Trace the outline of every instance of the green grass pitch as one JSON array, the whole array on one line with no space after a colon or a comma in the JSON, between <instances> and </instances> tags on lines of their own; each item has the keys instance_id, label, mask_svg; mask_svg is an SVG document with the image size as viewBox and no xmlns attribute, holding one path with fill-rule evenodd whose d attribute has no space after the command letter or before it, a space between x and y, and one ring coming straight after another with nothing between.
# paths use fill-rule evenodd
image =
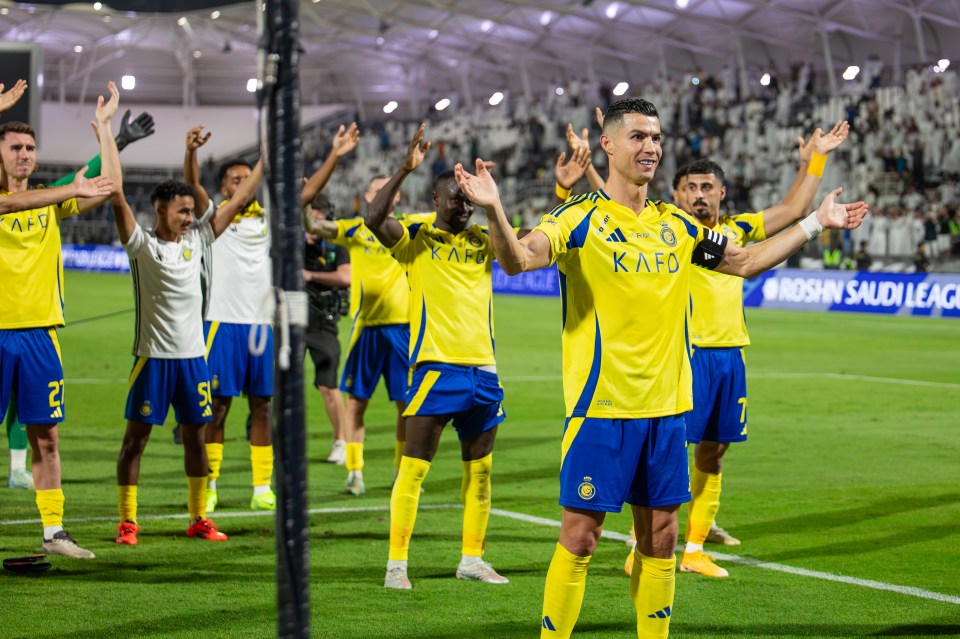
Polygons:
<instances>
[{"instance_id":1,"label":"green grass pitch","mask_svg":"<svg viewBox=\"0 0 960 639\"><path fill-rule=\"evenodd\" d=\"M960 410L960 323L953 320L750 310L748 319L754 344L747 350L751 440L733 447L726 459L720 523L744 541L740 548L715 550L770 563L894 586L894 592L727 561L730 578L714 580L678 573L672 636L707 638L907 637L960 636ZM69 273L66 277L68 327L60 332L67 379L68 418L61 430L67 529L99 558L86 562L53 557L53 569L37 577L0 573L0 637L8 638L275 637L275 575L273 517L249 513L249 457L243 434L245 403L236 400L228 422L219 511L212 516L231 539L220 545L188 539L181 449L172 445L169 426L157 429L144 457L140 492L141 544L124 548L113 543L116 515L115 460L120 444L133 322L128 276ZM331 437L318 393L307 390L311 508L327 510L311 515L312 636L327 639L462 638L507 639L538 636L544 574L556 541L559 447L562 425L558 300L499 296L496 301L497 347L508 416L495 450L493 507L508 512L491 516L486 557L512 582L502 587L455 580L460 542L460 463L455 434L449 429L426 481L410 555L411 592L384 591L394 414L382 393L370 403L365 471L368 493L359 499L341 494L345 470L324 463ZM605 538L593 559L576 638L635 637L634 615L622 566L627 546ZM0 557L37 551L41 536L32 494L0 488ZM608 517L606 530L625 534L631 524L626 513ZM945 595L940 600L915 596L907 588ZM521 520L510 513L548 520Z\"/></svg>"}]
</instances>

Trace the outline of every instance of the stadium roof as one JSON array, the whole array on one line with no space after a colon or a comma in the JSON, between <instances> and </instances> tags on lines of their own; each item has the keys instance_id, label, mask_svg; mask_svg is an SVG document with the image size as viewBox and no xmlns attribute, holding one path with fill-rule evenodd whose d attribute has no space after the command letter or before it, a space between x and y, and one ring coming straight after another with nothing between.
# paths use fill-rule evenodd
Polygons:
<instances>
[{"instance_id":1,"label":"stadium roof","mask_svg":"<svg viewBox=\"0 0 960 639\"><path fill-rule=\"evenodd\" d=\"M399 102L399 114L420 113L437 99L448 96L462 104L501 91L539 95L577 79L592 80L614 86L622 80L637 86L661 73L676 74L702 69L711 73L741 60L758 74L770 63L785 72L791 63L807 61L823 71L829 54L837 78L848 65L861 65L873 54L889 65L933 64L941 58L960 59L960 1L947 0L484 0L301 0L302 96L307 104L340 103L363 104L368 116L380 115L380 107L392 100ZM164 3L208 8L172 13L136 13L123 8L163 5L142 0L106 0L98 10L93 3L38 2L30 4L0 1L0 31L5 42L36 42L43 48L44 99L88 102L106 81L128 74L137 77L132 98L141 103L224 105L253 104L246 82L255 76L256 8L253 3L223 3L215 10L209 1Z\"/></svg>"}]
</instances>

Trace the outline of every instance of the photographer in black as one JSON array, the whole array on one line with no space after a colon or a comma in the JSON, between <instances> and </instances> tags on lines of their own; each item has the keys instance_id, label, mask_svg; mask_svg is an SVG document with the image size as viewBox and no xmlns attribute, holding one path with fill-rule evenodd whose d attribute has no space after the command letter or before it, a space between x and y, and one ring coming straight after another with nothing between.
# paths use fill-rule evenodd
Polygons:
<instances>
[{"instance_id":1,"label":"photographer in black","mask_svg":"<svg viewBox=\"0 0 960 639\"><path fill-rule=\"evenodd\" d=\"M315 385L322 395L325 408L333 429L333 444L327 462L343 465L346 459L345 434L345 406L338 385L338 373L341 349L338 337L338 324L341 316L347 313L349 306L350 265L348 250L321 237L305 234L304 266L303 275L309 300L309 321L306 333L306 345L315 366ZM320 220L334 218L334 204L324 194L318 194L309 204L309 214Z\"/></svg>"}]
</instances>

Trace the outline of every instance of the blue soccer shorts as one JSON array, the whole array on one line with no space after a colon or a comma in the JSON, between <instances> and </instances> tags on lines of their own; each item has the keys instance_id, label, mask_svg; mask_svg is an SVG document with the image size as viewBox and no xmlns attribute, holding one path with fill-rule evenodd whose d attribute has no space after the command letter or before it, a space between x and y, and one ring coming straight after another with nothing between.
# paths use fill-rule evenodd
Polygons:
<instances>
[{"instance_id":1,"label":"blue soccer shorts","mask_svg":"<svg viewBox=\"0 0 960 639\"><path fill-rule=\"evenodd\" d=\"M212 418L210 380L206 360L202 357L183 359L163 359L136 357L130 377L125 415L125 419L163 426L170 406L173 406L177 423L192 425L209 423Z\"/></svg>"},{"instance_id":2,"label":"blue soccer shorts","mask_svg":"<svg viewBox=\"0 0 960 639\"><path fill-rule=\"evenodd\" d=\"M12 398L15 398L20 422L29 425L42 425L62 422L65 417L64 392L64 375L56 330L52 328L0 330L0 415L5 415Z\"/></svg>"},{"instance_id":3,"label":"blue soccer shorts","mask_svg":"<svg viewBox=\"0 0 960 639\"><path fill-rule=\"evenodd\" d=\"M745 360L742 347L728 348L695 348L691 362L693 377L693 410L687 414L687 443L697 444L703 440L728 443L745 441L747 437L747 402Z\"/></svg>"},{"instance_id":4,"label":"blue soccer shorts","mask_svg":"<svg viewBox=\"0 0 960 639\"><path fill-rule=\"evenodd\" d=\"M424 363L415 368L407 393L407 403L404 417L421 416L444 416L452 419L460 441L471 439L503 422L506 416L502 403L504 395L497 374L473 367L435 363Z\"/></svg>"},{"instance_id":5,"label":"blue soccer shorts","mask_svg":"<svg viewBox=\"0 0 960 639\"><path fill-rule=\"evenodd\" d=\"M273 333L271 325L237 324L214 322L204 322L204 331L207 349L207 362L210 372L213 396L234 397L244 394L256 397L272 397L274 384L273 349ZM254 331L254 346L263 346L261 354L255 355L250 352L250 331Z\"/></svg>"},{"instance_id":6,"label":"blue soccer shorts","mask_svg":"<svg viewBox=\"0 0 960 639\"><path fill-rule=\"evenodd\" d=\"M686 432L683 414L663 417L626 420L576 417L567 419L563 439L559 502L561 506L595 511L620 512L624 503L646 507L658 507L682 504L690 500L691 496L685 436Z\"/></svg>"},{"instance_id":7,"label":"blue soccer shorts","mask_svg":"<svg viewBox=\"0 0 960 639\"><path fill-rule=\"evenodd\" d=\"M351 344L341 379L340 390L360 399L369 399L372 395L380 377L383 376L390 400L395 402L405 400L407 387L409 342L410 338L409 324L391 324L378 326L355 328L356 334L351 336Z\"/></svg>"}]
</instances>

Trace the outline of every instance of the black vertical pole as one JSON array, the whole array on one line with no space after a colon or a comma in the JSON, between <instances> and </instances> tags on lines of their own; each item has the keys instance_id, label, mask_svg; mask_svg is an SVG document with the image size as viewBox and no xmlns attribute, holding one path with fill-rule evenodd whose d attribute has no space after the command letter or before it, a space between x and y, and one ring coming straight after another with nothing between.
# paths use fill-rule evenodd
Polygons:
<instances>
[{"instance_id":1,"label":"black vertical pole","mask_svg":"<svg viewBox=\"0 0 960 639\"><path fill-rule=\"evenodd\" d=\"M260 71L261 129L266 178L270 200L273 282L277 290L277 317L275 321L275 383L273 403L273 436L278 493L276 520L278 613L278 638L305 639L309 636L310 609L309 600L309 542L306 447L303 374L304 333L306 321L306 303L301 272L303 260L303 238L300 223L300 178L303 174L299 135L300 123L300 96L298 84L298 0L261 0L258 7L261 30Z\"/></svg>"}]
</instances>

